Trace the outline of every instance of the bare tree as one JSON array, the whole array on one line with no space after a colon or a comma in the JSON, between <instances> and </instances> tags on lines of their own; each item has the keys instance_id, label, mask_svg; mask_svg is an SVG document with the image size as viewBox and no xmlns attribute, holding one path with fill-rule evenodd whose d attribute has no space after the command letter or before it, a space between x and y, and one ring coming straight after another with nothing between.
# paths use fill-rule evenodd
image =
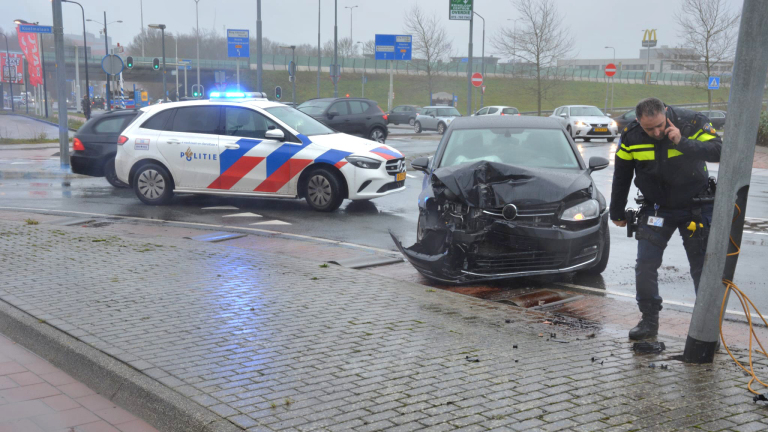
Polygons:
<instances>
[{"instance_id":1,"label":"bare tree","mask_svg":"<svg viewBox=\"0 0 768 432\"><path fill-rule=\"evenodd\" d=\"M433 94L434 77L439 74L447 62L443 62L451 55L452 47L452 40L449 40L447 31L436 13L428 17L418 6L414 5L412 9L404 15L405 32L413 36L412 46L413 54L421 58L412 60L412 64L419 70L425 71L427 75L429 91Z\"/></svg>"},{"instance_id":2,"label":"bare tree","mask_svg":"<svg viewBox=\"0 0 768 432\"><path fill-rule=\"evenodd\" d=\"M513 3L519 14L523 25L518 28L516 34L512 28L505 28L493 38L493 44L496 49L511 57L528 64L533 68L535 84L530 90L536 95L538 115L541 115L542 100L547 98L558 83L556 65L558 59L567 58L574 45L573 38L568 28L563 25L565 21L557 9L554 0L515 0Z\"/></svg>"},{"instance_id":3,"label":"bare tree","mask_svg":"<svg viewBox=\"0 0 768 432\"><path fill-rule=\"evenodd\" d=\"M350 38L346 37L338 39L338 50L339 56L346 58L357 57L357 47Z\"/></svg>"},{"instance_id":4,"label":"bare tree","mask_svg":"<svg viewBox=\"0 0 768 432\"><path fill-rule=\"evenodd\" d=\"M730 62L733 58L741 13L729 10L724 0L682 0L679 11L675 15L675 19L678 26L678 34L683 41L683 47L695 53L696 58L701 59L701 67L694 62L679 62L678 64L685 68L703 76L706 83L711 75L712 77L713 67L719 63ZM708 90L708 97L709 109L712 109L712 91Z\"/></svg>"},{"instance_id":5,"label":"bare tree","mask_svg":"<svg viewBox=\"0 0 768 432\"><path fill-rule=\"evenodd\" d=\"M375 54L375 40L369 40L363 44L362 53L364 56L367 55L374 56Z\"/></svg>"}]
</instances>

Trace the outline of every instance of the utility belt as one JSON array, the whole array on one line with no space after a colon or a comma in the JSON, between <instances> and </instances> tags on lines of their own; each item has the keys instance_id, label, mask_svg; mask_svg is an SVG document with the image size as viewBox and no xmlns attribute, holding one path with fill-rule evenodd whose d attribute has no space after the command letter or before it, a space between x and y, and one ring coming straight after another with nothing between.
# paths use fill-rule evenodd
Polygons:
<instances>
[{"instance_id":1,"label":"utility belt","mask_svg":"<svg viewBox=\"0 0 768 432\"><path fill-rule=\"evenodd\" d=\"M704 227L702 215L702 206L714 203L716 190L717 181L715 177L709 177L707 189L692 199L690 206L692 216L692 220L688 227L692 236L698 232L700 234L704 232ZM627 237L632 237L638 230L640 225L639 216L642 212L648 208L654 208L655 205L645 200L644 196L638 193L638 197L634 198L639 208L627 208L625 211L625 218L627 222Z\"/></svg>"}]
</instances>

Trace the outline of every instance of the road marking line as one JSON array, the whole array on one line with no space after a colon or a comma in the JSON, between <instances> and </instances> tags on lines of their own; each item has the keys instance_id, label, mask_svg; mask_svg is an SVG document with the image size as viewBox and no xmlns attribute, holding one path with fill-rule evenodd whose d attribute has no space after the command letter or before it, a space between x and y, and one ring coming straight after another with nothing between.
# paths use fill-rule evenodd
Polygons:
<instances>
[{"instance_id":1,"label":"road marking line","mask_svg":"<svg viewBox=\"0 0 768 432\"><path fill-rule=\"evenodd\" d=\"M267 221L254 223L249 225L292 225L292 224L287 222L276 220L270 220L272 221Z\"/></svg>"},{"instance_id":2,"label":"road marking line","mask_svg":"<svg viewBox=\"0 0 768 432\"><path fill-rule=\"evenodd\" d=\"M408 174L406 174L406 177L411 178L416 178L418 177Z\"/></svg>"},{"instance_id":3,"label":"road marking line","mask_svg":"<svg viewBox=\"0 0 768 432\"><path fill-rule=\"evenodd\" d=\"M263 216L249 212L244 213L234 214L233 214L221 216L224 217L256 217L260 218Z\"/></svg>"},{"instance_id":4,"label":"road marking line","mask_svg":"<svg viewBox=\"0 0 768 432\"><path fill-rule=\"evenodd\" d=\"M232 206L216 206L214 207L205 207L201 209L203 210L239 210L239 208Z\"/></svg>"}]
</instances>

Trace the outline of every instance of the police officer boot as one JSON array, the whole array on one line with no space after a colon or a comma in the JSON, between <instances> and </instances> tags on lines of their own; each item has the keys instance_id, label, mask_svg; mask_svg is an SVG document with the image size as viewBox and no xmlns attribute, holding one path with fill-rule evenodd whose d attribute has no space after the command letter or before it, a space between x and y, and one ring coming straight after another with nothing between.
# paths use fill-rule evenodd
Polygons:
<instances>
[{"instance_id":1,"label":"police officer boot","mask_svg":"<svg viewBox=\"0 0 768 432\"><path fill-rule=\"evenodd\" d=\"M652 304L639 304L640 311L642 312L642 318L638 325L630 330L629 334L629 338L633 340L639 340L651 337L657 336L659 325L659 312L662 308L662 305Z\"/></svg>"}]
</instances>

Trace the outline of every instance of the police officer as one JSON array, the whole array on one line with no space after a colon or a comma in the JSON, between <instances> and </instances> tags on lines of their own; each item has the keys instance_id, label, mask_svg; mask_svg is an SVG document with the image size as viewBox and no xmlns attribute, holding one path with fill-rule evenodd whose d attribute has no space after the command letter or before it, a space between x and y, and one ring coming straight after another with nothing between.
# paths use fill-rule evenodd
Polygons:
<instances>
[{"instance_id":1,"label":"police officer","mask_svg":"<svg viewBox=\"0 0 768 432\"><path fill-rule=\"evenodd\" d=\"M691 276L697 291L703 265L709 228L712 218L713 204L700 204L699 198L708 194L709 176L705 162L720 162L722 142L707 117L698 112L667 106L658 98L646 98L636 105L636 118L623 131L617 147L610 208L610 217L616 226L626 227L625 207L633 176L637 187L646 200L638 215L638 251L636 265L636 299L643 318L629 333L630 339L637 340L657 335L662 301L658 288L658 272L667 243L677 229L680 233L690 266Z\"/></svg>"}]
</instances>

